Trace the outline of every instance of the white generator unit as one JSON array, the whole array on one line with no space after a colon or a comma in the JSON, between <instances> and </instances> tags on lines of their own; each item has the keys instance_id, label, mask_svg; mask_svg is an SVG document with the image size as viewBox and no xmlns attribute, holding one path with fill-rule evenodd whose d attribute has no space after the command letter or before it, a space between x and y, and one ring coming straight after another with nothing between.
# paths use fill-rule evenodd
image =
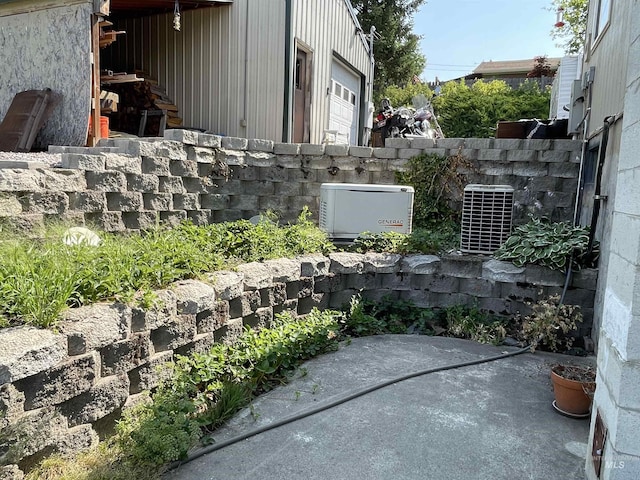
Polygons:
<instances>
[{"instance_id":1,"label":"white generator unit","mask_svg":"<svg viewBox=\"0 0 640 480\"><path fill-rule=\"evenodd\" d=\"M352 184L322 183L320 191L319 223L321 229L326 232L330 238L341 240L353 240L364 232L376 233L395 232L406 234L411 234L414 191L413 187L396 185Z\"/></svg>"},{"instance_id":2,"label":"white generator unit","mask_svg":"<svg viewBox=\"0 0 640 480\"><path fill-rule=\"evenodd\" d=\"M511 234L514 189L508 185L488 185L470 184L465 187L463 201L461 236L461 252L490 254L497 250L507 239Z\"/></svg>"}]
</instances>

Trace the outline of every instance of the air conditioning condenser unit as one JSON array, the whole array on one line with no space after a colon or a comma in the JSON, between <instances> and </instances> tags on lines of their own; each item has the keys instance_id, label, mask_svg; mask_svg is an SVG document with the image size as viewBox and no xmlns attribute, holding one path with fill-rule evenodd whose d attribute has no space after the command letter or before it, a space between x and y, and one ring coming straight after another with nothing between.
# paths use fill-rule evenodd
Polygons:
<instances>
[{"instance_id":1,"label":"air conditioning condenser unit","mask_svg":"<svg viewBox=\"0 0 640 480\"><path fill-rule=\"evenodd\" d=\"M490 254L497 250L507 239L511 234L514 189L508 185L485 185L471 184L466 186L464 190L461 235L461 252Z\"/></svg>"},{"instance_id":2,"label":"air conditioning condenser unit","mask_svg":"<svg viewBox=\"0 0 640 480\"><path fill-rule=\"evenodd\" d=\"M342 240L352 240L358 237L362 232L379 233L388 232L411 233L414 190L412 186L390 185L356 184L322 183L320 191L320 199L319 220L320 228L327 233L330 238Z\"/></svg>"}]
</instances>

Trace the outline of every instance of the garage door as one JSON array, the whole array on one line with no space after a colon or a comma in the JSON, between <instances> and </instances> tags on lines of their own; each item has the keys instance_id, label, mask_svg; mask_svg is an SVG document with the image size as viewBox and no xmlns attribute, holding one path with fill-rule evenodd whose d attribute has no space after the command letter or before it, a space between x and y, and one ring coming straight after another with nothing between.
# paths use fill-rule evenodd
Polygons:
<instances>
[{"instance_id":1,"label":"garage door","mask_svg":"<svg viewBox=\"0 0 640 480\"><path fill-rule=\"evenodd\" d=\"M359 111L360 99L360 78L349 69L337 60L334 60L332 65L330 103L329 130L338 132L339 136L345 141L348 137L348 142L353 145L357 144L358 138Z\"/></svg>"}]
</instances>

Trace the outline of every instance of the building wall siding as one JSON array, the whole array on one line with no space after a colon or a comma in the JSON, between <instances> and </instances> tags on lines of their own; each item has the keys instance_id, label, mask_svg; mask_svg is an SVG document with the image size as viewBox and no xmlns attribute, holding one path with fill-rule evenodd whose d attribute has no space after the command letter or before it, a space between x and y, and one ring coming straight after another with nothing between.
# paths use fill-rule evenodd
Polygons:
<instances>
[{"instance_id":1,"label":"building wall siding","mask_svg":"<svg viewBox=\"0 0 640 480\"><path fill-rule=\"evenodd\" d=\"M181 33L172 29L173 14L166 14L124 21L117 27L128 32L102 55L107 68L123 71L141 70L158 80L179 108L185 126L202 128L218 134L250 138L262 138L278 141L282 140L285 93L286 0L236 1L231 5L183 12ZM321 143L329 121L329 99L327 93L331 77L331 66L335 52L363 76L369 73L368 51L356 27L344 0L292 0L292 53L290 71L294 71L295 43L300 42L313 52L310 143Z\"/></svg>"},{"instance_id":2,"label":"building wall siding","mask_svg":"<svg viewBox=\"0 0 640 480\"><path fill-rule=\"evenodd\" d=\"M597 39L593 40L595 24L598 14L598 2L590 2L589 20L586 38L590 41L586 48L583 72L588 72L591 66L595 66L595 76L592 88L592 103L588 130L589 148L598 148L602 141L602 134L597 132L603 128L603 122L606 117L616 114L624 110L631 26L630 22L632 7L631 2L615 1L612 5L609 24ZM604 281L607 277L609 268L609 253L612 243L612 238L608 233L613 227L613 200L616 195L616 185L622 129L622 122L618 122L610 128L602 179L601 193L610 199L601 204L596 233L596 238L601 241L600 269L602 273L599 287L596 296L594 327L599 328L604 314L605 294ZM594 205L593 194L593 185L583 193L582 208L578 220L583 224L590 224Z\"/></svg>"},{"instance_id":3,"label":"building wall siding","mask_svg":"<svg viewBox=\"0 0 640 480\"><path fill-rule=\"evenodd\" d=\"M284 0L255 1L237 0L230 6L198 9L182 13L182 27L180 33L173 30L173 14L166 14L124 21L117 27L128 32L124 38L115 43L113 51L105 54L105 62L115 69L130 71L142 70L166 88L168 94L179 108L185 126L205 129L223 135L281 140L284 96Z\"/></svg>"},{"instance_id":4,"label":"building wall siding","mask_svg":"<svg viewBox=\"0 0 640 480\"><path fill-rule=\"evenodd\" d=\"M629 480L640 478L640 446L637 433L640 422L640 287L640 258L638 244L640 236L640 205L638 198L637 178L640 171L640 163L637 152L640 127L640 112L637 107L640 102L640 4L636 2L613 1L612 23L602 38L603 42L617 37L621 43L600 45L603 64L597 64L600 72L609 62L608 54L622 64L626 74L620 78L610 78L610 82L621 83L626 92L611 98L612 102L621 102L612 106L624 105L624 118L616 124L613 147L614 159L608 153L607 160L610 164L607 174L609 184L614 184L614 190L603 192L608 195L605 212L601 213L607 223L601 256L604 267L598 287L597 307L600 331L599 335L597 387L592 411L599 413L607 430L607 436L603 452L601 473L597 476L591 456L586 459L586 479ZM595 431L595 414L592 419L587 451L591 452ZM606 78L613 76L614 72L606 71ZM625 20L620 25L616 21Z\"/></svg>"},{"instance_id":5,"label":"building wall siding","mask_svg":"<svg viewBox=\"0 0 640 480\"><path fill-rule=\"evenodd\" d=\"M627 76L627 62L629 39L631 2L617 1L613 3L609 27L601 33L599 38L591 41L591 45L586 46L589 52L585 59L585 67L583 71L587 72L590 66L596 66L596 72L593 87L594 91L591 112L591 120L589 128L589 137L597 129L602 126L602 122L605 117L615 114L623 110L625 94L625 80ZM594 29L593 19L597 18L597 12L598 2L591 2L589 16L590 20L587 34L587 38L592 38Z\"/></svg>"},{"instance_id":6,"label":"building wall siding","mask_svg":"<svg viewBox=\"0 0 640 480\"><path fill-rule=\"evenodd\" d=\"M330 87L331 75L331 67L334 57L334 52L345 60L360 74L368 77L370 61L368 51L356 29L344 0L295 0L293 4L293 33L296 40L302 42L313 50L313 80L311 106L311 130L310 135L311 143L319 143L323 141L324 133L329 124L329 97L327 92ZM364 95L364 88L361 94Z\"/></svg>"}]
</instances>

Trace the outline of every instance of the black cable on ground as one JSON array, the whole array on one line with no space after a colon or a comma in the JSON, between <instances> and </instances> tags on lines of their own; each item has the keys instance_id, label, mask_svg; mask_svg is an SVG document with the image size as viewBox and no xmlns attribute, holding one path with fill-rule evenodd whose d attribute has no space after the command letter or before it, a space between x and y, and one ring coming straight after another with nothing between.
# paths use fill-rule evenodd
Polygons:
<instances>
[{"instance_id":1,"label":"black cable on ground","mask_svg":"<svg viewBox=\"0 0 640 480\"><path fill-rule=\"evenodd\" d=\"M486 363L522 354L531 351L532 346L528 346L512 352L465 362L448 365L421 370L375 384L314 408L291 416L221 442L203 448L189 455L185 460L172 464L168 470L172 470L180 466L203 456L262 433L275 429L279 427L324 411L393 384L423 375Z\"/></svg>"}]
</instances>

